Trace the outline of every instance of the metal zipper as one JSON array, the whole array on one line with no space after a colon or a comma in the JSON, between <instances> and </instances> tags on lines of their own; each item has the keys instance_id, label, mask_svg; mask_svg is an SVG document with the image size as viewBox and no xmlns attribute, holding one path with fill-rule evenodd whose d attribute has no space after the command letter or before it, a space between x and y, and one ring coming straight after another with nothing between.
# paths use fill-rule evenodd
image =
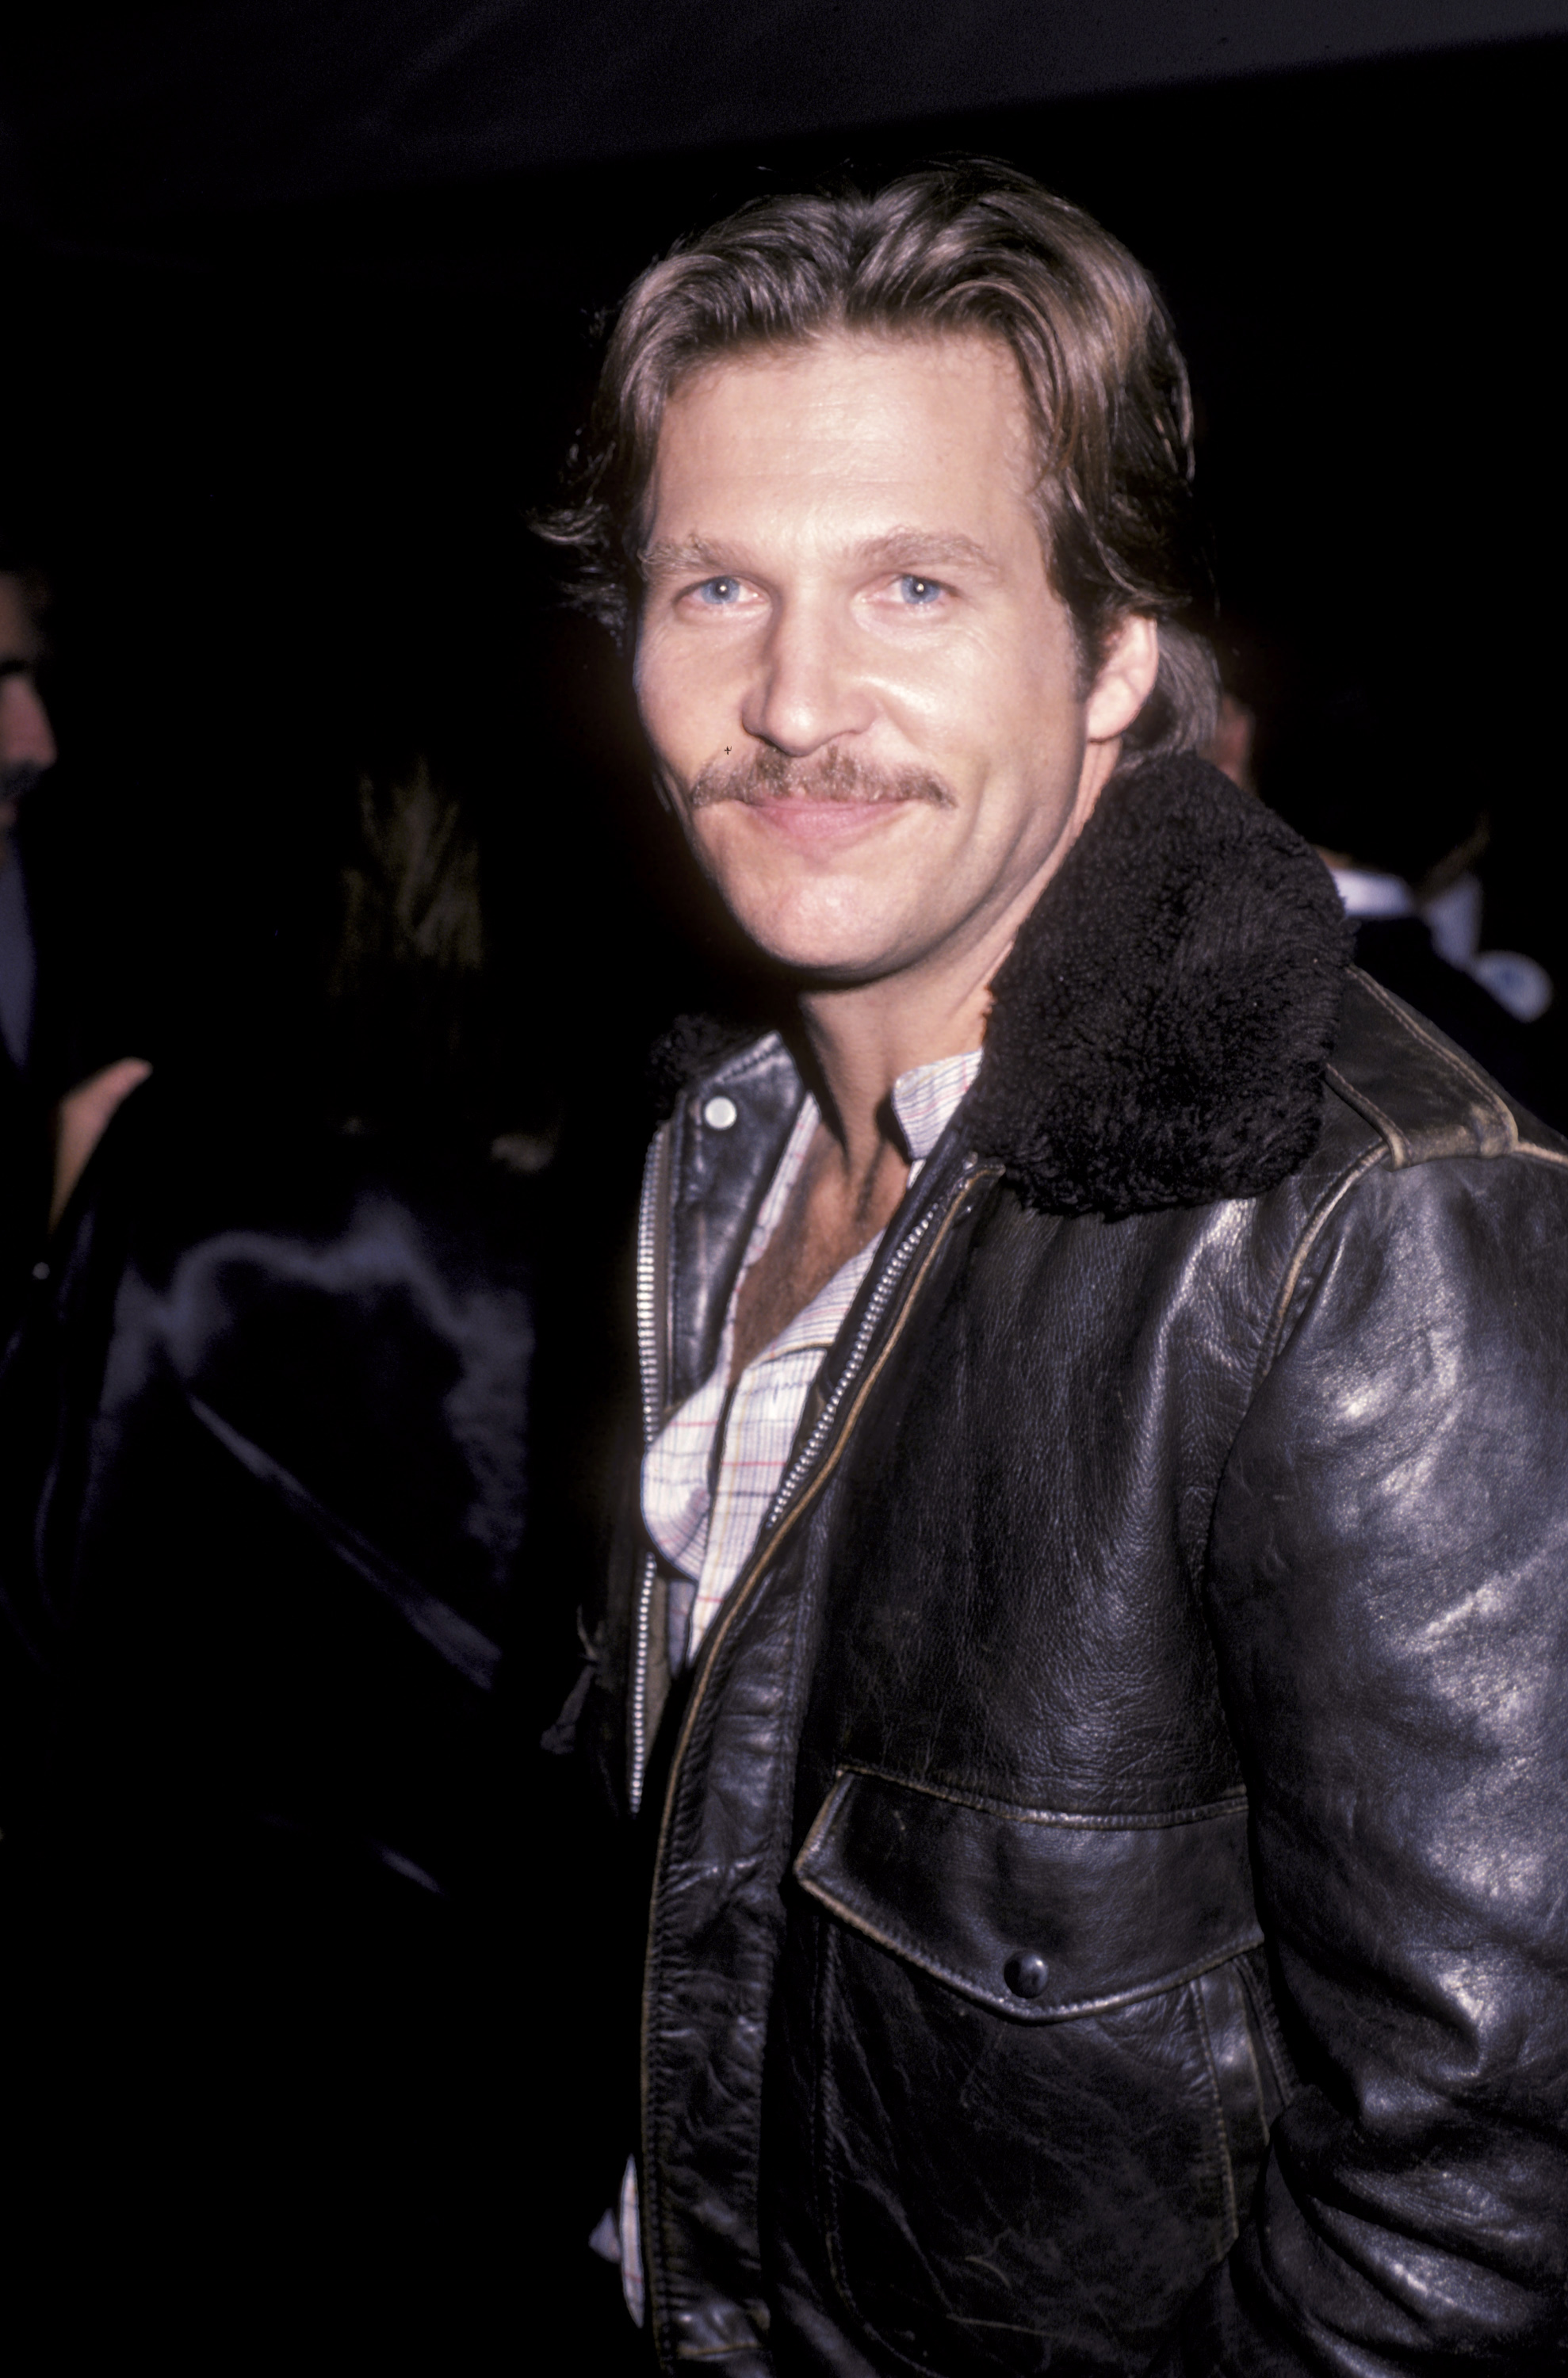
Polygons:
<instances>
[{"instance_id":1,"label":"metal zipper","mask_svg":"<svg viewBox=\"0 0 1568 2378\"><path fill-rule=\"evenodd\" d=\"M892 1295L922 1242L936 1219L939 1208L931 1206L894 1252L867 1305L843 1371L805 1442L782 1481L759 1534L763 1543L784 1516L830 1432L843 1401L862 1363L871 1340L883 1317Z\"/></svg>"},{"instance_id":2,"label":"metal zipper","mask_svg":"<svg viewBox=\"0 0 1568 2378\"><path fill-rule=\"evenodd\" d=\"M862 1366L888 1303L924 1240L939 1219L938 1242L980 1179L998 1177L1003 1168L978 1163L971 1156L955 1193L944 1206L933 1204L901 1241L867 1303L844 1371L774 1499L749 1565L729 1594L707 1638L673 1755L659 1826L645 1971L640 2069L644 2169L645 2165L648 2092L648 2036L656 1968L656 1935L660 1892L669 1847L669 1832L681 1770L718 1651L776 1555L778 1536ZM649 2257L645 2274L649 2328L657 2333L659 2312L657 2257Z\"/></svg>"},{"instance_id":3,"label":"metal zipper","mask_svg":"<svg viewBox=\"0 0 1568 2378\"><path fill-rule=\"evenodd\" d=\"M647 1751L646 1690L650 1646L652 1607L657 1569L657 1555L647 1551L641 1555L636 1593L636 1606L631 1691L631 1710L628 1792L631 1813L635 1816L640 1808Z\"/></svg>"},{"instance_id":4,"label":"metal zipper","mask_svg":"<svg viewBox=\"0 0 1568 2378\"><path fill-rule=\"evenodd\" d=\"M664 1292L663 1237L672 1158L673 1123L667 1123L657 1134L645 1165L639 1210L636 1268L636 1307L645 1454L654 1443L663 1423L666 1386L667 1299ZM633 1815L640 1808L647 1753L646 1692L657 1555L649 1550L641 1558L636 1594L631 1687L629 1799Z\"/></svg>"},{"instance_id":5,"label":"metal zipper","mask_svg":"<svg viewBox=\"0 0 1568 2378\"><path fill-rule=\"evenodd\" d=\"M645 1168L639 1210L636 1274L637 1326L645 1446L650 1447L662 1427L665 1389L665 1344L667 1314L660 1312L663 1265L660 1261L663 1211L668 1200L673 1123L666 1123L656 1135Z\"/></svg>"}]
</instances>

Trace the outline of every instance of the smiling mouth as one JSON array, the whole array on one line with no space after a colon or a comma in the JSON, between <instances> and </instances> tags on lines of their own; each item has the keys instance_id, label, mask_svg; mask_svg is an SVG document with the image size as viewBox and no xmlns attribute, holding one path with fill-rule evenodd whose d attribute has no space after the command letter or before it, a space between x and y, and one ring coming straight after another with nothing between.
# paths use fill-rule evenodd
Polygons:
<instances>
[{"instance_id":1,"label":"smiling mouth","mask_svg":"<svg viewBox=\"0 0 1568 2378\"><path fill-rule=\"evenodd\" d=\"M809 811L827 824L833 811L867 811L920 802L946 810L958 806L954 795L936 775L916 769L887 769L870 765L833 747L821 758L802 763L766 746L751 760L731 770L713 763L698 775L688 799L693 812L730 801L765 811L798 811L802 824Z\"/></svg>"}]
</instances>

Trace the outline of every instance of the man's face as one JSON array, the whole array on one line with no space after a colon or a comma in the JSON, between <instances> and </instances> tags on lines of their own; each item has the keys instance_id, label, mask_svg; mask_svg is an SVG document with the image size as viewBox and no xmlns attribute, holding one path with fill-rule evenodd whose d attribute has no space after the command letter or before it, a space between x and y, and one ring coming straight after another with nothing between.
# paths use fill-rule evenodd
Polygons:
<instances>
[{"instance_id":1,"label":"man's face","mask_svg":"<svg viewBox=\"0 0 1568 2378\"><path fill-rule=\"evenodd\" d=\"M14 823L18 799L57 758L49 719L31 672L42 653L42 643L20 580L12 573L0 572L0 836Z\"/></svg>"},{"instance_id":2,"label":"man's face","mask_svg":"<svg viewBox=\"0 0 1568 2378\"><path fill-rule=\"evenodd\" d=\"M1086 701L1071 620L1050 586L1031 497L1032 438L1018 369L1006 347L983 337L887 338L840 334L813 346L726 359L702 371L669 402L657 448L636 661L637 699L660 773L704 867L753 940L778 959L826 982L867 981L990 945L1016 925L1067 848L1108 770L1104 739L1128 725L1154 667L1151 630L1145 679L1118 701L1104 679Z\"/></svg>"}]
</instances>

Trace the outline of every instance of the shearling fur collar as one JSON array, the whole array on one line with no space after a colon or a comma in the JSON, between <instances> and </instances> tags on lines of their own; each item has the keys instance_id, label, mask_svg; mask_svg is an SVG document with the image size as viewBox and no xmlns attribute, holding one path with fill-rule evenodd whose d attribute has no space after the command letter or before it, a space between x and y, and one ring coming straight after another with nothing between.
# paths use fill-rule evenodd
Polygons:
<instances>
[{"instance_id":1,"label":"shearling fur collar","mask_svg":"<svg viewBox=\"0 0 1568 2378\"><path fill-rule=\"evenodd\" d=\"M1307 844L1270 811L1193 754L1148 762L1112 781L1069 856L1031 912L997 979L983 1066L963 1113L974 1148L1002 1159L1028 1202L1047 1210L1116 1215L1258 1195L1279 1183L1311 1151L1321 1126L1323 1072L1337 1027L1350 937L1331 877ZM667 1080L707 1070L736 1039L684 1020L660 1053Z\"/></svg>"},{"instance_id":2,"label":"shearling fur collar","mask_svg":"<svg viewBox=\"0 0 1568 2378\"><path fill-rule=\"evenodd\" d=\"M1069 856L1031 912L995 982L995 1003L967 1121L978 1151L1002 1158L1031 1203L1055 1211L1116 1214L1257 1195L1279 1183L1311 1151L1320 1129L1323 1071L1337 1027L1349 935L1332 879L1309 846L1255 798L1242 793L1208 763L1189 754L1152 762L1112 782Z\"/></svg>"}]
</instances>

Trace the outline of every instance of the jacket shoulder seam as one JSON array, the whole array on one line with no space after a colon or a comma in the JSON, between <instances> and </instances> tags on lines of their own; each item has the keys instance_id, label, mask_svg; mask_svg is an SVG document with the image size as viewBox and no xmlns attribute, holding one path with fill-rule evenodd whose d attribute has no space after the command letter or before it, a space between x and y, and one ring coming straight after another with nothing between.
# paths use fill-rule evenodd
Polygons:
<instances>
[{"instance_id":1,"label":"jacket shoulder seam","mask_svg":"<svg viewBox=\"0 0 1568 2378\"><path fill-rule=\"evenodd\" d=\"M1501 1111L1517 1136L1507 1105L1480 1069L1469 1058L1442 1041L1417 1013L1406 1008L1369 974L1364 977L1366 989L1392 1018L1405 1031L1424 1044L1436 1058L1482 1097L1488 1104Z\"/></svg>"},{"instance_id":2,"label":"jacket shoulder seam","mask_svg":"<svg viewBox=\"0 0 1568 2378\"><path fill-rule=\"evenodd\" d=\"M1392 1170L1406 1169L1389 1147L1374 1144L1329 1183L1308 1216L1283 1272L1263 1335L1248 1398L1249 1406L1277 1354L1280 1338L1304 1269L1330 1219L1347 1195L1368 1172L1385 1165ZM1568 1150L1557 1151L1517 1137L1506 1155L1568 1171ZM1451 1150L1449 1159L1463 1155L1477 1156L1478 1150Z\"/></svg>"},{"instance_id":3,"label":"jacket shoulder seam","mask_svg":"<svg viewBox=\"0 0 1568 2378\"><path fill-rule=\"evenodd\" d=\"M1248 1399L1249 1406L1274 1360L1286 1318L1305 1267L1329 1220L1354 1187L1371 1171L1392 1164L1397 1170L1397 1159L1381 1140L1363 1150L1357 1158L1326 1186L1301 1229L1283 1272L1260 1345Z\"/></svg>"},{"instance_id":4,"label":"jacket shoulder seam","mask_svg":"<svg viewBox=\"0 0 1568 2378\"><path fill-rule=\"evenodd\" d=\"M1468 1147L1430 1150L1430 1154L1468 1153L1507 1154L1519 1145L1518 1124L1505 1098L1466 1055L1446 1043L1420 1016L1392 995L1383 985L1359 968L1351 969L1358 986L1403 1035L1416 1041L1471 1102L1482 1109L1492 1123L1502 1129L1503 1146L1488 1149L1477 1147L1478 1133L1473 1123L1465 1127ZM1405 1132L1369 1094L1330 1060L1325 1075L1334 1091L1385 1136L1395 1169L1430 1159L1414 1151Z\"/></svg>"},{"instance_id":5,"label":"jacket shoulder seam","mask_svg":"<svg viewBox=\"0 0 1568 2378\"><path fill-rule=\"evenodd\" d=\"M1325 1067L1325 1081L1339 1098L1379 1133L1395 1167L1403 1168L1410 1162L1409 1144L1393 1119L1370 1096L1351 1081L1332 1063Z\"/></svg>"}]
</instances>

